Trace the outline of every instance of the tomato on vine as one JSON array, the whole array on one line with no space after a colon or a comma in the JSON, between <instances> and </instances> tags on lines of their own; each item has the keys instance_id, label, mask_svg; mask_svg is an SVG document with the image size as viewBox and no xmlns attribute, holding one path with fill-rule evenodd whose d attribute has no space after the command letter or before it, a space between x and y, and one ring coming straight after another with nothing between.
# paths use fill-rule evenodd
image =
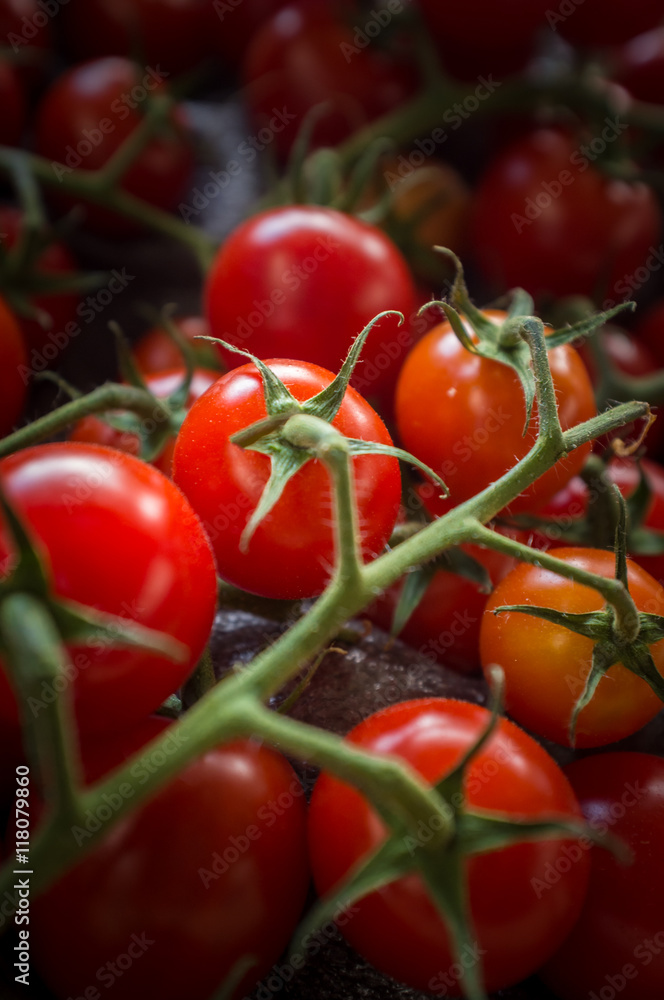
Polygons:
<instances>
[{"instance_id":1,"label":"tomato on vine","mask_svg":"<svg viewBox=\"0 0 664 1000\"><path fill-rule=\"evenodd\" d=\"M17 321L1 297L0 300L0 437L10 432L21 415L27 394L27 353L26 346Z\"/></svg>"}]
</instances>

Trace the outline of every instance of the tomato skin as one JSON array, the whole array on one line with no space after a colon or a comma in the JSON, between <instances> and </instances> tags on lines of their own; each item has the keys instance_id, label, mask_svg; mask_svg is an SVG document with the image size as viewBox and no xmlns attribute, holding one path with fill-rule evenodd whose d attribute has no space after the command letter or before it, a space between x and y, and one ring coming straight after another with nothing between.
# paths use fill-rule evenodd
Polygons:
<instances>
[{"instance_id":1,"label":"tomato skin","mask_svg":"<svg viewBox=\"0 0 664 1000\"><path fill-rule=\"evenodd\" d=\"M537 513L544 517L555 517L564 519L564 527L572 526L574 520L586 515L588 504L588 488L581 477L576 476ZM651 499L642 526L657 534L664 533L664 467L653 461L646 458L640 460L641 468L651 492ZM607 474L610 482L615 484L626 499L633 494L639 483L639 472L635 459L614 457L607 466ZM664 586L664 555L647 555L628 553L632 560ZM548 545L556 546L554 528Z\"/></svg>"},{"instance_id":2,"label":"tomato skin","mask_svg":"<svg viewBox=\"0 0 664 1000\"><path fill-rule=\"evenodd\" d=\"M0 437L11 431L22 412L27 394L27 377L23 377L21 369L27 370L27 353L25 343L15 316L11 313L4 300L0 297Z\"/></svg>"},{"instance_id":3,"label":"tomato skin","mask_svg":"<svg viewBox=\"0 0 664 1000\"><path fill-rule=\"evenodd\" d=\"M539 905L530 881L564 856L563 840L515 845L501 851L471 858L468 863L470 906L488 992L522 980L548 957L573 925L585 895L587 864L585 860L561 877L543 905ZM353 905L340 928L352 945L379 969L417 989L439 992L443 972L455 996L453 964L446 933L418 875L409 875ZM502 718L497 730L469 768L466 781L466 796L473 807L500 811L519 818L556 815L576 818L581 814L568 782L546 751L511 722ZM349 734L348 741L377 753L403 758L431 784L450 770L487 724L487 709L451 699L424 699L400 703L369 717ZM381 843L386 832L382 822L359 792L324 773L315 786L309 809L309 847L312 871L317 890L322 894L338 883L354 863Z\"/></svg>"},{"instance_id":4,"label":"tomato skin","mask_svg":"<svg viewBox=\"0 0 664 1000\"><path fill-rule=\"evenodd\" d=\"M309 361L338 372L354 338L381 311L393 308L408 318L416 309L416 291L405 260L390 239L376 227L332 209L315 206L289 206L265 211L237 227L220 250L209 273L206 294L206 311L213 335L250 351L260 358L279 357ZM352 384L368 397L392 379L404 355L409 331L399 329L397 317L386 317L370 333ZM223 361L232 369L244 363L241 356L222 350Z\"/></svg>"},{"instance_id":5,"label":"tomato skin","mask_svg":"<svg viewBox=\"0 0 664 1000\"><path fill-rule=\"evenodd\" d=\"M269 457L229 443L229 436L266 416L262 380L253 363L223 375L190 409L176 441L172 475L201 518L216 553L219 573L224 579L248 591L270 597L291 598L312 596L323 591L334 565L333 490L328 473L319 461L310 461L292 477L275 507L257 528L245 554L239 550L240 538L250 514L258 503L269 474ZM398 514L401 485L397 460L390 457L369 455L352 459L362 552L365 560L380 554L391 533ZM390 437L382 421L358 393L349 387L333 425L346 436L390 444ZM274 360L266 362L299 401L313 397L333 380L333 374L307 362Z\"/></svg>"},{"instance_id":6,"label":"tomato skin","mask_svg":"<svg viewBox=\"0 0 664 1000\"><path fill-rule=\"evenodd\" d=\"M132 348L132 356L139 369L144 375L161 372L181 366L183 360L182 355L176 343L162 327L154 327L141 336ZM174 324L182 336L188 341L195 352L201 350L201 342L194 338L211 335L208 321L203 316L187 316L172 319ZM212 345L205 343L205 351L212 349ZM204 363L199 358L199 363Z\"/></svg>"},{"instance_id":7,"label":"tomato skin","mask_svg":"<svg viewBox=\"0 0 664 1000\"><path fill-rule=\"evenodd\" d=\"M0 145L19 146L24 129L27 113L26 99L21 81L15 67L6 59L0 57L0 105L3 111L0 121Z\"/></svg>"},{"instance_id":8,"label":"tomato skin","mask_svg":"<svg viewBox=\"0 0 664 1000\"><path fill-rule=\"evenodd\" d=\"M17 317L23 335L30 351L36 351L40 359L46 362L49 358L44 358L43 350L46 345L51 343L49 333L63 334L67 324L76 320L80 297L76 292L63 294L43 294L30 296L32 304L50 317L50 326L44 328L38 320L25 317ZM77 264L69 250L63 243L57 241L48 244L36 259L34 266L36 275L65 277L73 275L77 270ZM20 238L24 220L23 212L14 206L2 205L0 209L0 231L4 232L7 248L11 249Z\"/></svg>"},{"instance_id":9,"label":"tomato skin","mask_svg":"<svg viewBox=\"0 0 664 1000\"><path fill-rule=\"evenodd\" d=\"M616 78L635 99L658 104L664 103L664 27L659 27L633 38L618 51L617 58L618 67Z\"/></svg>"},{"instance_id":10,"label":"tomato skin","mask_svg":"<svg viewBox=\"0 0 664 1000\"><path fill-rule=\"evenodd\" d=\"M90 415L78 421L70 433L69 440L73 441L95 443L115 448L133 455L138 455L140 451L140 442L138 436L130 432L118 430L94 415ZM178 389L185 377L186 371L181 365L179 368L158 372L145 377L146 388L157 398L166 398ZM220 373L211 370L196 368L193 374L186 406L190 407L217 379ZM174 435L166 444L161 452L151 463L165 475L170 477L172 472L172 463L175 440Z\"/></svg>"},{"instance_id":11,"label":"tomato skin","mask_svg":"<svg viewBox=\"0 0 664 1000\"><path fill-rule=\"evenodd\" d=\"M583 142L556 129L540 129L513 143L495 157L482 177L477 192L471 236L477 259L487 279L501 292L520 285L534 295L601 295L605 309L633 293L626 280L645 262L653 246L658 244L661 228L661 214L651 189L639 182L633 184L605 177L592 162L593 153Z\"/></svg>"},{"instance_id":12,"label":"tomato skin","mask_svg":"<svg viewBox=\"0 0 664 1000\"><path fill-rule=\"evenodd\" d=\"M328 109L313 130L311 142L312 147L334 146L376 117L393 109L414 91L413 81L401 75L382 53L365 48L359 57L352 30L343 25L327 3L313 3L305 1L282 7L257 30L245 54L242 67L242 77L249 106L257 125L270 128L270 140L279 157L286 158L308 111L317 105L327 103ZM272 118L279 109L284 109L290 116L286 122L279 118Z\"/></svg>"},{"instance_id":13,"label":"tomato skin","mask_svg":"<svg viewBox=\"0 0 664 1000\"><path fill-rule=\"evenodd\" d=\"M38 109L36 123L36 147L41 155L58 164L65 175L72 166L89 171L101 168L140 123L148 95L163 88L164 78L156 68L149 67L146 71L126 58L109 56L74 66L58 77L44 96ZM174 208L193 170L193 156L186 139L185 123L182 110L177 107L167 128L154 136L124 175L121 188L157 207L168 210ZM110 236L134 234L137 225L98 206L86 206L86 227ZM71 208L72 198L57 192L57 204L63 208Z\"/></svg>"},{"instance_id":14,"label":"tomato skin","mask_svg":"<svg viewBox=\"0 0 664 1000\"><path fill-rule=\"evenodd\" d=\"M582 692L590 668L593 642L562 627L518 612L493 613L493 609L503 605L528 604L573 613L583 613L602 609L605 603L599 593L537 566L523 563L500 582L487 602L480 633L480 649L483 667L496 663L505 671L505 708L516 721L537 733L562 745L570 746L567 731L573 707ZM619 663L611 667L600 681L592 700L578 715L575 746L582 748L606 745L636 732L661 710L662 702L647 684ZM659 615L664 614L664 589L638 565L628 560L629 589L638 610ZM564 562L609 578L614 577L615 559L613 552L594 549L560 548L553 554ZM664 640L650 647L659 673L664 673Z\"/></svg>"},{"instance_id":15,"label":"tomato skin","mask_svg":"<svg viewBox=\"0 0 664 1000\"><path fill-rule=\"evenodd\" d=\"M441 475L451 491L446 510L471 497L498 479L529 451L536 438L537 423L536 404L527 435L522 436L526 413L523 391L515 372L504 364L472 354L463 347L446 320L427 333L409 353L399 376L396 393L396 416L399 435L405 447ZM582 362L573 347L565 345L548 352L562 427L566 429L596 414L592 386ZM590 450L590 445L583 445L558 462L508 506L512 513L529 509L550 497L581 468ZM500 322L507 314L497 310L484 310L486 316Z\"/></svg>"},{"instance_id":16,"label":"tomato skin","mask_svg":"<svg viewBox=\"0 0 664 1000\"><path fill-rule=\"evenodd\" d=\"M664 367L664 300L660 300L653 304L641 317L635 328L635 336L651 351L660 367Z\"/></svg>"},{"instance_id":17,"label":"tomato skin","mask_svg":"<svg viewBox=\"0 0 664 1000\"><path fill-rule=\"evenodd\" d=\"M36 968L58 998L80 997L89 986L112 986L112 963L128 952L135 959L127 969L125 959L114 966L122 970L121 994L124 1000L138 1000L156 991L161 1000L207 1000L246 954L256 955L257 963L244 977L232 997L243 997L278 959L299 917L308 885L304 793L298 778L282 755L254 742L241 740L214 748L192 763L137 811L130 814L76 867L32 903L30 928ZM92 744L83 748L87 781L100 776L169 727L161 719L150 719L107 746ZM156 766L149 752L134 767L138 786ZM84 822L74 833L84 845L88 829Z\"/></svg>"},{"instance_id":18,"label":"tomato skin","mask_svg":"<svg viewBox=\"0 0 664 1000\"><path fill-rule=\"evenodd\" d=\"M72 680L75 716L81 729L104 732L132 724L156 709L189 675L207 642L216 607L216 581L213 557L203 529L184 497L159 471L131 456L101 446L68 442L31 447L0 461L3 489L46 552L55 594L174 636L188 648L189 656L181 663L139 649L113 648L99 641L70 648L75 674ZM0 719L16 720L17 708L4 669L0 673ZM6 573L10 561L8 540L4 532L0 536L0 570Z\"/></svg>"},{"instance_id":19,"label":"tomato skin","mask_svg":"<svg viewBox=\"0 0 664 1000\"><path fill-rule=\"evenodd\" d=\"M662 927L662 899L664 892L664 866L661 850L661 839L664 826L664 760L660 757L643 753L610 752L575 761L564 768L589 823L597 830L609 829L632 849L634 859L632 865L620 865L609 852L594 846L590 848L591 867L588 894L579 920L559 951L550 960L540 974L561 1000L585 1000L594 993L603 996L612 988L624 1000L660 1000L664 980L664 931Z\"/></svg>"}]
</instances>

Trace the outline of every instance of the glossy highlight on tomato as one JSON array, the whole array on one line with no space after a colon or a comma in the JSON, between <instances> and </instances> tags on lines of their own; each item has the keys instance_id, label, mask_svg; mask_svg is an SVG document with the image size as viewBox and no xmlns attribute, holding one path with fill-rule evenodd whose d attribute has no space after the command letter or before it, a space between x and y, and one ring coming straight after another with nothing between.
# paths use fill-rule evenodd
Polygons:
<instances>
[{"instance_id":1,"label":"glossy highlight on tomato","mask_svg":"<svg viewBox=\"0 0 664 1000\"><path fill-rule=\"evenodd\" d=\"M97 445L66 442L33 446L1 460L0 475L4 492L44 553L45 565L52 578L55 595L170 635L185 647L181 662L135 647L110 646L107 640L95 640L69 649L71 661L67 687L73 695L77 725L88 731L116 731L147 716L182 684L196 664L208 640L216 605L216 581L214 559L201 524L182 494L160 472L132 456ZM4 668L0 673L0 719L16 720L17 707ZM0 571L7 573L11 565L11 545L4 527L0 539ZM54 689L46 684L41 700L54 697Z\"/></svg>"},{"instance_id":2,"label":"glossy highlight on tomato","mask_svg":"<svg viewBox=\"0 0 664 1000\"><path fill-rule=\"evenodd\" d=\"M483 668L497 663L505 673L505 708L516 721L537 733L562 745L570 745L568 730L573 707L583 691L591 666L593 641L559 625L519 612L493 613L499 606L527 604L575 614L601 610L606 605L599 592L536 565L523 563L506 576L491 594L484 613L480 637L480 648ZM600 746L615 742L637 731L661 710L662 702L648 684L618 662L601 678L590 703L581 710L577 719L575 745L580 748ZM664 612L664 588L639 566L627 560L629 590L638 610L661 616ZM615 576L615 553L599 549L559 548L553 554L564 562L607 578ZM650 647L656 668L664 677L664 639Z\"/></svg>"},{"instance_id":3,"label":"glossy highlight on tomato","mask_svg":"<svg viewBox=\"0 0 664 1000\"><path fill-rule=\"evenodd\" d=\"M531 881L565 858L569 842L560 838L520 844L467 859L466 868L471 915L477 948L469 961L481 960L487 993L515 983L533 972L553 953L574 924L586 893L587 859L567 869L545 899L538 900ZM452 953L447 932L418 874L409 874L356 902L340 928L350 944L377 968L416 989L439 993L443 988L457 996L459 992L456 958ZM468 767L464 788L469 808L494 811L513 818L580 818L580 811L571 788L555 762L542 747L510 721L501 719L494 734ZM399 703L366 719L346 737L352 744L377 753L401 758L432 785L450 771L487 725L488 711L480 706L449 699L424 699ZM385 825L359 792L328 774L321 775L314 789L309 812L309 848L314 881L319 894L332 890L358 861L374 851L385 838Z\"/></svg>"},{"instance_id":4,"label":"glossy highlight on tomato","mask_svg":"<svg viewBox=\"0 0 664 1000\"><path fill-rule=\"evenodd\" d=\"M289 480L280 499L257 528L245 553L240 548L240 539L250 515L257 506L270 473L269 457L230 443L230 436L267 416L261 376L252 362L223 375L190 409L176 441L173 463L173 476L203 522L216 555L219 575L237 587L268 597L297 598L320 594L331 577L335 561L333 490L328 472L318 460L311 460ZM365 561L380 555L396 522L402 486L397 459L380 455L361 455L352 459L361 551ZM391 444L389 435L379 416L352 387L348 389L332 425L348 437ZM272 359L266 362L300 403L317 394L333 380L334 374L310 363Z\"/></svg>"}]
</instances>

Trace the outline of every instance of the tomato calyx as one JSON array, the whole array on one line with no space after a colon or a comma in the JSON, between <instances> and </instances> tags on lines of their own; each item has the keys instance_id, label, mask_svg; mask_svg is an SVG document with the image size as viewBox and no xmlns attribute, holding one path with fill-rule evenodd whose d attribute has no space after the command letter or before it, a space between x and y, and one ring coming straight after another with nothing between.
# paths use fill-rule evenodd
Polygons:
<instances>
[{"instance_id":1,"label":"tomato calyx","mask_svg":"<svg viewBox=\"0 0 664 1000\"><path fill-rule=\"evenodd\" d=\"M381 845L369 856L358 862L344 882L318 901L302 923L291 944L292 952L324 923L351 909L360 899L402 877L415 873L421 877L446 926L455 961L478 940L473 928L468 898L467 863L471 856L504 849L518 843L562 837L577 837L585 833L598 843L625 859L629 854L620 840L586 830L584 823L559 816L542 817L532 820L510 816L497 810L485 810L468 806L464 787L469 766L491 738L501 718L504 678L500 667L492 669L492 697L486 725L457 763L432 789L440 798L439 808L447 823L434 815L414 828L407 825L403 818L388 817L390 829ZM460 961L462 992L471 1000L486 1000L480 960L469 967Z\"/></svg>"},{"instance_id":2,"label":"tomato calyx","mask_svg":"<svg viewBox=\"0 0 664 1000\"><path fill-rule=\"evenodd\" d=\"M229 440L234 445L266 455L271 461L270 475L259 501L247 522L241 537L240 550L245 553L257 527L278 502L288 481L312 458L321 458L328 447L343 447L349 456L379 454L394 457L417 467L447 495L449 491L440 477L419 459L399 448L378 442L347 438L330 425L340 408L365 342L374 325L388 315L398 315L401 324L404 316L392 309L380 313L369 322L353 342L339 372L328 386L304 402L299 402L272 369L253 354L217 338L205 338L249 359L258 369L262 379L267 416L232 435ZM314 418L303 422L302 417ZM289 425L291 418L298 418Z\"/></svg>"},{"instance_id":3,"label":"tomato calyx","mask_svg":"<svg viewBox=\"0 0 664 1000\"><path fill-rule=\"evenodd\" d=\"M497 323L471 302L465 281L462 263L452 251L446 248L434 247L451 260L455 269L455 277L447 301L432 300L419 311L435 306L443 310L457 338L469 352L506 365L514 370L519 379L525 395L526 413L523 436L527 433L531 418L536 395L536 386L532 363L531 345L546 329L540 318L533 315L534 305L532 297L522 288L512 290L506 318L502 324ZM624 302L605 312L586 317L574 324L545 334L547 350L570 343L579 338L588 336L591 332L625 309L635 307L634 302Z\"/></svg>"},{"instance_id":4,"label":"tomato calyx","mask_svg":"<svg viewBox=\"0 0 664 1000\"><path fill-rule=\"evenodd\" d=\"M602 610L583 613L571 613L533 605L502 605L492 610L495 615L505 612L518 612L542 619L592 640L594 644L590 669L585 679L583 690L573 706L568 725L569 746L575 747L576 728L580 712L591 702L601 679L611 667L619 663L646 683L664 703L664 677L659 673L649 647L664 638L664 617L633 609L619 621L615 608L607 606ZM626 505L617 488L612 487L619 507L619 516L615 538L615 577L629 594L626 555Z\"/></svg>"}]
</instances>

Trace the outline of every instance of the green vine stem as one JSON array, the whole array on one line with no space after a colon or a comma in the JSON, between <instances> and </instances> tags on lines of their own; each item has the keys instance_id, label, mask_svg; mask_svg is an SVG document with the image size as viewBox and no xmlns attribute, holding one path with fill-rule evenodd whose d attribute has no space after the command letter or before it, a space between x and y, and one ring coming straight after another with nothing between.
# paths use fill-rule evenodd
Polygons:
<instances>
[{"instance_id":1,"label":"green vine stem","mask_svg":"<svg viewBox=\"0 0 664 1000\"><path fill-rule=\"evenodd\" d=\"M146 390L117 383L106 383L86 395L79 397L48 413L0 440L0 459L15 452L49 438L85 416L110 410L121 410L130 411L141 417L150 418L160 423L168 421L170 417L168 410Z\"/></svg>"}]
</instances>

